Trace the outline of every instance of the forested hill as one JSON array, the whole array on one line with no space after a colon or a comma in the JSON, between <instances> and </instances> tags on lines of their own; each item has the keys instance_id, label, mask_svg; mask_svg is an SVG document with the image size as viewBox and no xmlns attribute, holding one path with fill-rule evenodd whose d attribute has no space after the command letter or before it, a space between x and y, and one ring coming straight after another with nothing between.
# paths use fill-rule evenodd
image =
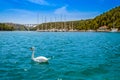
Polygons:
<instances>
[{"instance_id":1,"label":"forested hill","mask_svg":"<svg viewBox=\"0 0 120 80\"><path fill-rule=\"evenodd\" d=\"M24 26L25 25L11 23L0 23L0 31L15 31L13 30L24 31L28 29Z\"/></svg>"},{"instance_id":2,"label":"forested hill","mask_svg":"<svg viewBox=\"0 0 120 80\"><path fill-rule=\"evenodd\" d=\"M110 28L112 28L114 24L114 27L119 28L120 28L120 6L117 7L112 9L107 12L104 13L96 17L92 20L91 24L93 24L97 27L104 26L105 25L109 27Z\"/></svg>"},{"instance_id":3,"label":"forested hill","mask_svg":"<svg viewBox=\"0 0 120 80\"><path fill-rule=\"evenodd\" d=\"M0 23L0 31L13 31L14 29L14 27L6 24L4 23Z\"/></svg>"},{"instance_id":4,"label":"forested hill","mask_svg":"<svg viewBox=\"0 0 120 80\"><path fill-rule=\"evenodd\" d=\"M114 28L115 27L120 29L120 6L116 7L108 11L103 13L103 14L97 16L93 19L82 20L76 21L69 21L65 22L65 25L67 29L70 29L70 25L73 24L72 26L74 29L81 30L87 30L91 29L95 30L102 26L108 26L108 27L110 30L113 26L114 24ZM57 27L59 29L64 25L64 22L50 22L52 23L48 22L50 23L44 23L36 27L37 30L38 28L41 29L43 25L44 29L46 26L48 29L51 28L56 28ZM62 23L63 25L61 25ZM55 25L56 23L56 26Z\"/></svg>"}]
</instances>

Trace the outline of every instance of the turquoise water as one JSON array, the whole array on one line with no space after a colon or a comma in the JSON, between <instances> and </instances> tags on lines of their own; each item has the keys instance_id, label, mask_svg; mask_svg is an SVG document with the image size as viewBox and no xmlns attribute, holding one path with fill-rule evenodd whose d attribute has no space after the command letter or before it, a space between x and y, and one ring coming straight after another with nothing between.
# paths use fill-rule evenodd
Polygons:
<instances>
[{"instance_id":1,"label":"turquoise water","mask_svg":"<svg viewBox=\"0 0 120 80\"><path fill-rule=\"evenodd\" d=\"M20 32L16 32L12 31L14 32L0 32L0 80L120 80L120 33L91 32ZM36 63L31 60L31 54L30 47L35 46L36 49L35 54L36 57L41 55L50 58L49 63L43 64Z\"/></svg>"}]
</instances>

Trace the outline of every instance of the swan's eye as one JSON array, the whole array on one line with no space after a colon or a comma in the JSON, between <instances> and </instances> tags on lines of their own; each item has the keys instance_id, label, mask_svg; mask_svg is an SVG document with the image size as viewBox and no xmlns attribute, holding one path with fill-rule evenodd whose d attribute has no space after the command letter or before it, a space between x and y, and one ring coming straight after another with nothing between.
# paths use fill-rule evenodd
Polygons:
<instances>
[{"instance_id":1,"label":"swan's eye","mask_svg":"<svg viewBox=\"0 0 120 80\"><path fill-rule=\"evenodd\" d=\"M33 48L30 48L30 50L33 50Z\"/></svg>"}]
</instances>

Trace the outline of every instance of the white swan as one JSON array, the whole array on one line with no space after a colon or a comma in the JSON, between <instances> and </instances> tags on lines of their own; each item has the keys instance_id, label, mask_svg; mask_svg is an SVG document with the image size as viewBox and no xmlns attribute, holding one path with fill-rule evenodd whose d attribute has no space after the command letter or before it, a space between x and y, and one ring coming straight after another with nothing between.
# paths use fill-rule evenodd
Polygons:
<instances>
[{"instance_id":1,"label":"white swan","mask_svg":"<svg viewBox=\"0 0 120 80\"><path fill-rule=\"evenodd\" d=\"M43 56L41 56L34 58L34 55L35 47L33 47L31 48L32 52L32 60L36 62L41 63L48 62L48 58L47 58Z\"/></svg>"}]
</instances>

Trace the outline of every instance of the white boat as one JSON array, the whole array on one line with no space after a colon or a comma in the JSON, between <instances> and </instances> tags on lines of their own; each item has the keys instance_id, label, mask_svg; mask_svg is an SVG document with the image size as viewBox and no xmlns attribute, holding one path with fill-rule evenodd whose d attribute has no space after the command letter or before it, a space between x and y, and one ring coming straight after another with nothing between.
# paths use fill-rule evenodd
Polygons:
<instances>
[{"instance_id":1,"label":"white boat","mask_svg":"<svg viewBox=\"0 0 120 80\"><path fill-rule=\"evenodd\" d=\"M115 28L115 24L113 22L113 29L112 27L110 32L118 32L118 28Z\"/></svg>"},{"instance_id":2,"label":"white boat","mask_svg":"<svg viewBox=\"0 0 120 80\"><path fill-rule=\"evenodd\" d=\"M111 32L117 32L119 30L116 28L111 28Z\"/></svg>"}]
</instances>

